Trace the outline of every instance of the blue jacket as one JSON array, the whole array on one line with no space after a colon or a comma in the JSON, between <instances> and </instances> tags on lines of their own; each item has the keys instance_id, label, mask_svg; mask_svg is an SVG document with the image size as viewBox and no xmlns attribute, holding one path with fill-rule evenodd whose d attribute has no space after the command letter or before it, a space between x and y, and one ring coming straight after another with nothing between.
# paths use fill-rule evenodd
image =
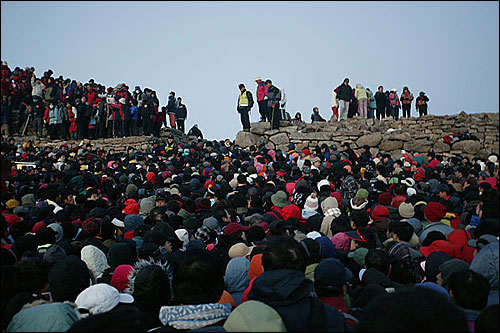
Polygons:
<instances>
[{"instance_id":1,"label":"blue jacket","mask_svg":"<svg viewBox=\"0 0 500 333\"><path fill-rule=\"evenodd\" d=\"M256 278L248 295L249 300L257 300L265 303L274 308L280 315L286 327L287 331L307 331L310 324L312 300L311 292L313 288L313 282L305 277L304 273L299 271L293 270L276 270L266 271ZM344 316L338 310L331 306L321 303L325 312L323 331L342 332L348 330Z\"/></svg>"},{"instance_id":2,"label":"blue jacket","mask_svg":"<svg viewBox=\"0 0 500 333\"><path fill-rule=\"evenodd\" d=\"M139 112L139 110L137 106L133 105L130 109L131 120L138 120Z\"/></svg>"}]
</instances>

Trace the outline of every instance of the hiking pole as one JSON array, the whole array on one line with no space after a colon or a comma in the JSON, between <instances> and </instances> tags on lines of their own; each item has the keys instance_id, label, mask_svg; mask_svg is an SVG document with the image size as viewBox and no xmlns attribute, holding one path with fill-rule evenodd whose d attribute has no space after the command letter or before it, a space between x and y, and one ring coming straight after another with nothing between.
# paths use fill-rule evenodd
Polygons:
<instances>
[{"instance_id":1,"label":"hiking pole","mask_svg":"<svg viewBox=\"0 0 500 333\"><path fill-rule=\"evenodd\" d=\"M25 124L24 128L22 132L22 136L25 136L25 133L31 117L31 112L29 115L28 113L28 117Z\"/></svg>"}]
</instances>

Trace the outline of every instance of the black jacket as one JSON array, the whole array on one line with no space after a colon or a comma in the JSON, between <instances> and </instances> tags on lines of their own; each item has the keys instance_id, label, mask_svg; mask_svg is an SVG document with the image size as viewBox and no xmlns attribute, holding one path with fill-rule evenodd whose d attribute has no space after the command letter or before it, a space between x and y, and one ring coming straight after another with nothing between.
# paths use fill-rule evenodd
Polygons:
<instances>
[{"instance_id":1,"label":"black jacket","mask_svg":"<svg viewBox=\"0 0 500 333\"><path fill-rule=\"evenodd\" d=\"M341 84L341 85L337 87L337 98L341 100L348 101L349 101L354 98L352 86L348 85Z\"/></svg>"},{"instance_id":2,"label":"black jacket","mask_svg":"<svg viewBox=\"0 0 500 333\"><path fill-rule=\"evenodd\" d=\"M265 303L274 308L280 315L286 327L287 331L308 331L310 326L311 312L313 298L310 294L313 288L313 282L305 277L304 273L296 270L273 270L266 271L254 280L252 288L248 294L248 300L257 300ZM324 324L323 331L342 332L347 330L346 322L343 315L336 309L321 302L324 310Z\"/></svg>"},{"instance_id":3,"label":"black jacket","mask_svg":"<svg viewBox=\"0 0 500 333\"><path fill-rule=\"evenodd\" d=\"M177 112L177 108L176 101L175 97L171 96L169 96L168 100L167 109L167 113L171 113L176 114Z\"/></svg>"},{"instance_id":4,"label":"black jacket","mask_svg":"<svg viewBox=\"0 0 500 333\"><path fill-rule=\"evenodd\" d=\"M245 90L238 96L237 105L237 111L240 112L250 111L254 104L254 102L253 97L251 92L247 90ZM244 92L245 94L246 92L249 103L248 106L239 106L239 98Z\"/></svg>"},{"instance_id":5,"label":"black jacket","mask_svg":"<svg viewBox=\"0 0 500 333\"><path fill-rule=\"evenodd\" d=\"M92 108L88 102L84 102L86 103L80 103L77 110L77 122L84 122L89 120L92 114Z\"/></svg>"},{"instance_id":6,"label":"black jacket","mask_svg":"<svg viewBox=\"0 0 500 333\"><path fill-rule=\"evenodd\" d=\"M179 105L177 109L176 118L177 119L182 120L186 119L187 115L187 109L185 105L181 103L179 103Z\"/></svg>"},{"instance_id":7,"label":"black jacket","mask_svg":"<svg viewBox=\"0 0 500 333\"><path fill-rule=\"evenodd\" d=\"M281 99L282 98L281 93L281 92L278 88L273 85L270 85L272 86L268 88L268 95L267 106L268 108L272 108L272 105L275 104L277 105Z\"/></svg>"},{"instance_id":8,"label":"black jacket","mask_svg":"<svg viewBox=\"0 0 500 333\"><path fill-rule=\"evenodd\" d=\"M313 111L313 114L311 116L311 121L314 122L326 122L326 120L318 113L314 113Z\"/></svg>"},{"instance_id":9,"label":"black jacket","mask_svg":"<svg viewBox=\"0 0 500 333\"><path fill-rule=\"evenodd\" d=\"M387 98L385 94L386 93L380 93L382 92L377 91L375 95L375 97L377 108L385 108L387 104Z\"/></svg>"}]
</instances>

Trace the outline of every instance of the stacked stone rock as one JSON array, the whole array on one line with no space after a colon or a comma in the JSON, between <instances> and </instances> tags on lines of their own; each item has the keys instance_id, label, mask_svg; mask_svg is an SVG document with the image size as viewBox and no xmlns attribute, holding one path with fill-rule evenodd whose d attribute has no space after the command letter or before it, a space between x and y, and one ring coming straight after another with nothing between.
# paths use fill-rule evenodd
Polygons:
<instances>
[{"instance_id":1,"label":"stacked stone rock","mask_svg":"<svg viewBox=\"0 0 500 333\"><path fill-rule=\"evenodd\" d=\"M490 154L499 152L499 113L466 114L462 111L459 115L441 116L430 115L419 118L401 119L397 121L390 119L384 119L380 121L375 119L364 119L357 117L340 122L332 122L295 125L282 127L278 130L271 130L268 123L252 123L250 132L238 132L235 143L243 147L258 144L262 139L268 149L280 149L286 151L289 142L295 143L297 151L307 146L312 147L326 143L327 145L336 144L340 148L340 143L349 142L354 150L358 151L361 146L366 145L370 146L373 155L380 151L389 153L395 158L400 158L402 149L411 154L433 152L447 156L459 154L471 157L476 156L487 158ZM450 145L443 142L443 136L451 134L458 131L466 131L471 135L475 135L480 141L468 140L460 141Z\"/></svg>"}]
</instances>

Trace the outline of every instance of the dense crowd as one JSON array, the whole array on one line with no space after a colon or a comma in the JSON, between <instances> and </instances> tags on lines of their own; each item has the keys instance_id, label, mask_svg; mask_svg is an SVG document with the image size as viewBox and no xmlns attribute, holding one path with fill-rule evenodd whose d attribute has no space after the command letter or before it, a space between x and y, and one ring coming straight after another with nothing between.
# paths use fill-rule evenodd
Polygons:
<instances>
[{"instance_id":1,"label":"dense crowd","mask_svg":"<svg viewBox=\"0 0 500 333\"><path fill-rule=\"evenodd\" d=\"M184 133L187 108L180 97L175 98L175 92L170 91L166 105L161 107L156 91L149 88L142 89L137 85L132 92L124 82L113 87L106 87L92 79L85 83L60 76L55 78L51 69L44 72L43 76L37 78L34 67L21 68L17 66L12 72L6 61L2 61L1 72L1 86L2 104L1 108L2 130L5 136L33 134L40 138L47 136L51 139L75 140L133 136L140 135L153 135L158 137L162 126L168 127L168 120L171 128L177 128Z\"/></svg>"},{"instance_id":2,"label":"dense crowd","mask_svg":"<svg viewBox=\"0 0 500 333\"><path fill-rule=\"evenodd\" d=\"M370 88L366 88L359 82L354 90L349 84L349 78L345 78L342 84L332 90L331 97L332 121L339 121L359 116L368 119L375 118L379 120L390 117L399 121L399 113L402 108L402 117L411 118L411 107L414 97L407 86L403 87L400 97L397 93L397 89L385 90L383 86L379 86L375 94ZM274 85L271 79L263 81L261 77L255 77L256 86L256 99L260 116L260 122L270 122L272 129L279 129L281 121L297 124L304 123L301 112L296 112L293 119L286 110L287 99L284 89ZM240 91L236 109L240 114L243 131L250 131L249 113L255 104L253 94L245 88L242 82L238 87ZM415 100L415 107L420 117L427 115L429 99L422 90ZM316 105L312 110L311 122L327 122L320 114L319 109Z\"/></svg>"},{"instance_id":3,"label":"dense crowd","mask_svg":"<svg viewBox=\"0 0 500 333\"><path fill-rule=\"evenodd\" d=\"M8 331L166 331L189 330L220 331L498 331L499 215L499 167L497 154L484 159L461 156L446 157L433 153L411 156L405 153L398 161L381 152L373 156L366 145L357 153L345 142L341 147L324 145L297 150L291 143L286 151L268 149L263 145L243 149L230 141L192 140L183 145L170 136L141 152L129 147L123 154L87 143L70 149L66 144L54 148L2 138L1 250L2 254L2 329Z\"/></svg>"}]
</instances>

